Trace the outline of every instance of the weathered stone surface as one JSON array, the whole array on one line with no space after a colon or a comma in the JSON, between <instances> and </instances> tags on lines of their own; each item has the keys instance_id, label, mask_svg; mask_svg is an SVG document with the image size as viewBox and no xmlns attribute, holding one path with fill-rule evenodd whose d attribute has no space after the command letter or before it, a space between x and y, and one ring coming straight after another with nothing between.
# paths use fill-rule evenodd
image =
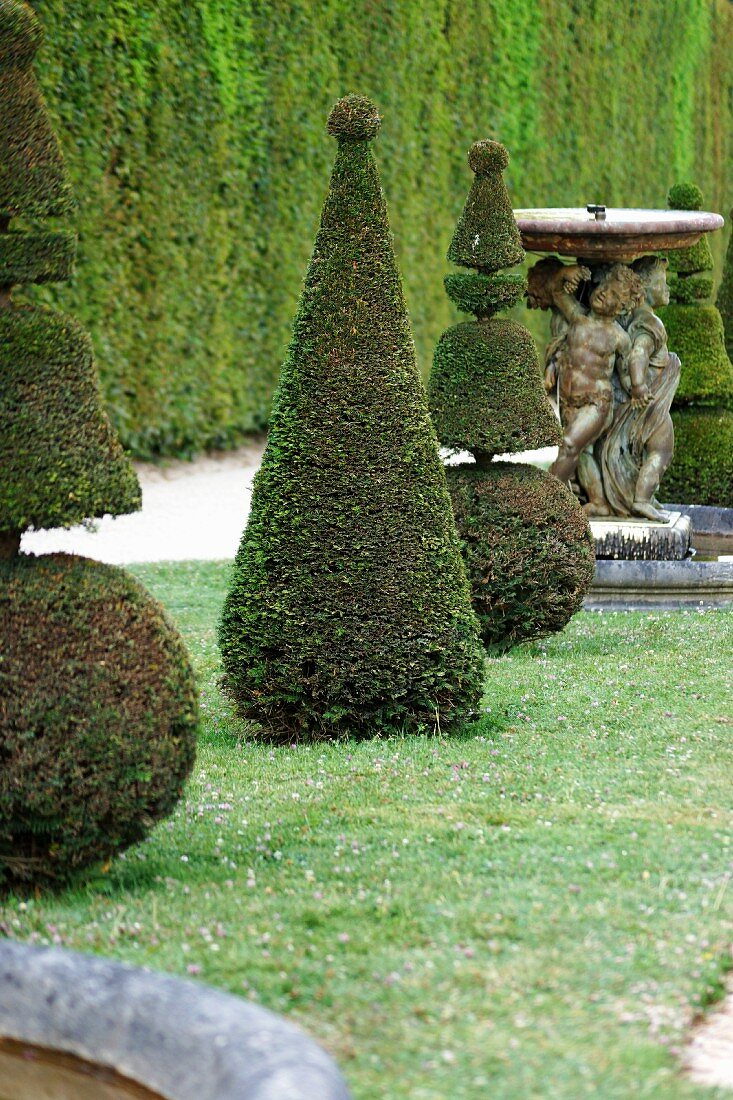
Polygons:
<instances>
[{"instance_id":1,"label":"weathered stone surface","mask_svg":"<svg viewBox=\"0 0 733 1100\"><path fill-rule=\"evenodd\" d=\"M584 604L585 610L636 610L669 609L689 607L703 608L721 608L733 605L733 561L709 562L698 562L688 559L684 561L641 561L597 560L594 582Z\"/></svg>"},{"instance_id":2,"label":"weathered stone surface","mask_svg":"<svg viewBox=\"0 0 733 1100\"><path fill-rule=\"evenodd\" d=\"M624 519L592 520L590 526L595 542L596 557L603 559L642 560L664 561L685 559L690 552L692 527L689 517L674 512L667 523L657 523L644 520Z\"/></svg>"},{"instance_id":3,"label":"weathered stone surface","mask_svg":"<svg viewBox=\"0 0 733 1100\"><path fill-rule=\"evenodd\" d=\"M109 1068L171 1100L349 1100L350 1094L333 1061L297 1027L262 1008L203 986L98 958L55 949L34 948L11 942L0 943L0 1036L66 1053Z\"/></svg>"}]
</instances>

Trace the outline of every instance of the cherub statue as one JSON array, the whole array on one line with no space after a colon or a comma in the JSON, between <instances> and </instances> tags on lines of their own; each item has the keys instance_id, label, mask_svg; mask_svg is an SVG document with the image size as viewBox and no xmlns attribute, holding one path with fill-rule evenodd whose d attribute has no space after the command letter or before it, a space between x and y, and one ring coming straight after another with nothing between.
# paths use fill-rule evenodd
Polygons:
<instances>
[{"instance_id":1,"label":"cherub statue","mask_svg":"<svg viewBox=\"0 0 733 1100\"><path fill-rule=\"evenodd\" d=\"M636 515L658 522L668 518L654 497L662 477L672 459L674 447L674 431L670 409L680 376L680 359L668 350L666 330L653 310L669 303L669 291L666 281L667 259L648 256L635 261L631 268L645 289L645 299L623 321L631 343L630 351L620 367L619 378L627 399L617 406L612 426L604 440L601 455L603 485L608 502L616 514Z\"/></svg>"},{"instance_id":2,"label":"cherub statue","mask_svg":"<svg viewBox=\"0 0 733 1100\"><path fill-rule=\"evenodd\" d=\"M536 304L549 299L567 325L566 333L555 338L555 350L546 364L545 387L550 391L558 383L560 412L564 437L551 471L562 481L569 482L575 477L583 455L581 482L589 501L583 507L592 515L608 515L611 510L606 499L600 470L590 448L612 424L614 412L613 374L615 367L631 352L631 338L618 322L619 315L633 311L644 299L644 287L638 275L624 264L615 264L592 291L586 308L575 295L578 287L592 278L590 270L580 265L560 265L552 271L546 267L544 292L533 295Z\"/></svg>"}]
</instances>

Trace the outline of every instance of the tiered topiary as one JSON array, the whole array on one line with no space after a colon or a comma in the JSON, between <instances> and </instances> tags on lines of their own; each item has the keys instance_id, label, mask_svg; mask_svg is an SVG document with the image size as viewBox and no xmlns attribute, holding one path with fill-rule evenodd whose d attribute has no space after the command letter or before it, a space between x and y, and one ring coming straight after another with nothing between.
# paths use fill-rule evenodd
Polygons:
<instances>
[{"instance_id":1,"label":"tiered topiary","mask_svg":"<svg viewBox=\"0 0 733 1100\"><path fill-rule=\"evenodd\" d=\"M380 184L369 144L381 125L375 106L363 97L348 96L334 106L327 127L338 143L336 160L289 349L274 402L267 449L256 480L249 522L240 547L220 629L226 688L242 716L255 719L270 740L321 739L451 728L473 713L481 696L483 659L434 433L418 371Z\"/></svg>"},{"instance_id":2,"label":"tiered topiary","mask_svg":"<svg viewBox=\"0 0 733 1100\"><path fill-rule=\"evenodd\" d=\"M707 237L703 236L696 245L671 252L669 256L670 305L660 308L659 314L667 330L669 349L679 355L682 363L681 378L672 413L675 430L675 455L661 485L662 498L672 502L733 506L733 365L726 350L723 321L719 309L709 301L713 287L713 261ZM693 184L677 184L669 190L668 205L671 209L700 210L703 204L702 191Z\"/></svg>"},{"instance_id":3,"label":"tiered topiary","mask_svg":"<svg viewBox=\"0 0 733 1100\"><path fill-rule=\"evenodd\" d=\"M437 345L429 386L430 407L439 438L446 447L473 452L476 461L447 468L448 483L484 643L502 647L560 630L580 607L594 574L594 548L585 514L571 491L550 474L526 465L492 461L495 455L560 443L561 431L545 393L537 352L529 332L519 323L495 315L520 301L527 287L524 277L499 271L522 262L524 254L502 173L508 162L507 150L498 142L484 141L472 145L468 159L475 178L447 256L454 263L477 269L477 274L450 274L445 281L447 293L460 310L476 314L476 319L447 330Z\"/></svg>"},{"instance_id":4,"label":"tiered topiary","mask_svg":"<svg viewBox=\"0 0 733 1100\"><path fill-rule=\"evenodd\" d=\"M197 708L194 682L184 646L157 602L123 570L69 555L32 556L19 553L21 533L31 527L69 526L88 518L134 511L140 506L140 488L102 406L89 337L74 320L53 311L14 302L12 291L17 282L63 281L72 271L76 239L70 231L9 230L10 220L68 214L72 201L65 167L30 66L42 33L31 8L17 0L0 0L0 491L0 883L63 881L78 868L107 858L143 835L173 807L193 762Z\"/></svg>"}]
</instances>

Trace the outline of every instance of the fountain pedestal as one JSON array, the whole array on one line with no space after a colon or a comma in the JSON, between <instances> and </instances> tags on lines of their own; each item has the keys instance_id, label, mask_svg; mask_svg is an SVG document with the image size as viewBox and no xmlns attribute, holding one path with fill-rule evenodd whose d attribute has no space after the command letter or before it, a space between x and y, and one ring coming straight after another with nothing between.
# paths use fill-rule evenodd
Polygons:
<instances>
[{"instance_id":1,"label":"fountain pedestal","mask_svg":"<svg viewBox=\"0 0 733 1100\"><path fill-rule=\"evenodd\" d=\"M611 518L591 521L590 525L595 544L596 559L651 560L671 560L680 561L689 557L692 543L692 528L690 518L678 512L670 512L668 520L656 523L644 520Z\"/></svg>"}]
</instances>

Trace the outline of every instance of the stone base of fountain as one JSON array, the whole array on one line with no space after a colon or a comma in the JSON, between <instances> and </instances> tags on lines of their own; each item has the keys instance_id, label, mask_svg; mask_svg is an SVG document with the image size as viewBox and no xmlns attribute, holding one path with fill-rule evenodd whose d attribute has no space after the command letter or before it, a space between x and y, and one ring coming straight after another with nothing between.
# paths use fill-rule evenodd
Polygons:
<instances>
[{"instance_id":1,"label":"stone base of fountain","mask_svg":"<svg viewBox=\"0 0 733 1100\"><path fill-rule=\"evenodd\" d=\"M595 542L596 559L650 560L654 561L683 560L689 556L692 543L692 526L690 518L674 511L666 522L652 522L643 519L614 517L592 520L590 526Z\"/></svg>"}]
</instances>

